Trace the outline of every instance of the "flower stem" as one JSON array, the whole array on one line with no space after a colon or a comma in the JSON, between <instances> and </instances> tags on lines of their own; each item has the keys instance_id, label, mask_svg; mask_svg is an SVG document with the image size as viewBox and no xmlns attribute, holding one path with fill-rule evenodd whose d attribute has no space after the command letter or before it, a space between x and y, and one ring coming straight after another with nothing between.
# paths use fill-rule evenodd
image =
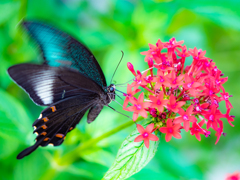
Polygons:
<instances>
[{"instance_id":1,"label":"flower stem","mask_svg":"<svg viewBox=\"0 0 240 180\"><path fill-rule=\"evenodd\" d=\"M96 138L90 140L86 142L79 145L78 147L64 155L63 157L59 159L59 165L66 165L66 161L68 165L71 164L75 161L74 160L78 158L78 157L82 152L82 151L87 149L95 145L100 141L128 127L135 123L136 121L134 123L133 121L129 121L107 132ZM140 121L144 119L141 116L137 121Z\"/></svg>"}]
</instances>

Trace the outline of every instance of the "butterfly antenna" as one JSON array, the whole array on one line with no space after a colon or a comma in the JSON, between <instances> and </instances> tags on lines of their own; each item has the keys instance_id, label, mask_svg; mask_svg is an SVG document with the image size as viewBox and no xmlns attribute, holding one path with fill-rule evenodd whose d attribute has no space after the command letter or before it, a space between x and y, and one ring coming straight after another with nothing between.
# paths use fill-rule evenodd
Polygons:
<instances>
[{"instance_id":1,"label":"butterfly antenna","mask_svg":"<svg viewBox=\"0 0 240 180\"><path fill-rule=\"evenodd\" d=\"M122 55L122 56L115 70L111 79L110 84L111 84L114 76L116 72L116 71L118 68L123 58L124 54L124 53L121 49Z\"/></svg>"},{"instance_id":2,"label":"butterfly antenna","mask_svg":"<svg viewBox=\"0 0 240 180\"><path fill-rule=\"evenodd\" d=\"M121 92L123 94L127 94L119 90L115 89L115 91Z\"/></svg>"},{"instance_id":3,"label":"butterfly antenna","mask_svg":"<svg viewBox=\"0 0 240 180\"><path fill-rule=\"evenodd\" d=\"M119 86L124 85L134 80L132 79L124 83L119 84L115 84L115 86Z\"/></svg>"},{"instance_id":4,"label":"butterfly antenna","mask_svg":"<svg viewBox=\"0 0 240 180\"><path fill-rule=\"evenodd\" d=\"M119 95L115 93L120 99L124 101L124 99Z\"/></svg>"},{"instance_id":5,"label":"butterfly antenna","mask_svg":"<svg viewBox=\"0 0 240 180\"><path fill-rule=\"evenodd\" d=\"M115 100L117 99L113 100L115 102L121 106L122 107L124 106L117 101Z\"/></svg>"},{"instance_id":6,"label":"butterfly antenna","mask_svg":"<svg viewBox=\"0 0 240 180\"><path fill-rule=\"evenodd\" d=\"M124 114L116 110L112 107L108 105L108 107L117 112L131 119L132 121L133 119L131 117Z\"/></svg>"}]
</instances>

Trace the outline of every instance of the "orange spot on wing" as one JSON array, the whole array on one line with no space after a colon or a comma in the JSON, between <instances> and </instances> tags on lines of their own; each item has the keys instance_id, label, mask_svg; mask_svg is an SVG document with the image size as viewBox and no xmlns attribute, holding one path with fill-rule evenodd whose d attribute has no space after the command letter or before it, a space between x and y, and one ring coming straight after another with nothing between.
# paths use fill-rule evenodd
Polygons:
<instances>
[{"instance_id":1,"label":"orange spot on wing","mask_svg":"<svg viewBox=\"0 0 240 180\"><path fill-rule=\"evenodd\" d=\"M39 135L41 135L45 136L47 133L48 132L43 132Z\"/></svg>"},{"instance_id":2,"label":"orange spot on wing","mask_svg":"<svg viewBox=\"0 0 240 180\"><path fill-rule=\"evenodd\" d=\"M46 129L47 127L48 126L45 125L41 126L43 129Z\"/></svg>"},{"instance_id":3,"label":"orange spot on wing","mask_svg":"<svg viewBox=\"0 0 240 180\"><path fill-rule=\"evenodd\" d=\"M48 141L50 139L48 137L43 140L44 141Z\"/></svg>"},{"instance_id":4,"label":"orange spot on wing","mask_svg":"<svg viewBox=\"0 0 240 180\"><path fill-rule=\"evenodd\" d=\"M51 111L54 112L56 111L56 107L55 106L51 106L53 107L49 107L53 110Z\"/></svg>"},{"instance_id":5,"label":"orange spot on wing","mask_svg":"<svg viewBox=\"0 0 240 180\"><path fill-rule=\"evenodd\" d=\"M74 127L70 127L69 131L71 131L73 128Z\"/></svg>"},{"instance_id":6,"label":"orange spot on wing","mask_svg":"<svg viewBox=\"0 0 240 180\"><path fill-rule=\"evenodd\" d=\"M43 121L46 122L49 120L46 116L45 118L42 118Z\"/></svg>"},{"instance_id":7,"label":"orange spot on wing","mask_svg":"<svg viewBox=\"0 0 240 180\"><path fill-rule=\"evenodd\" d=\"M65 137L64 136L64 134L56 134L56 137L61 138Z\"/></svg>"}]
</instances>

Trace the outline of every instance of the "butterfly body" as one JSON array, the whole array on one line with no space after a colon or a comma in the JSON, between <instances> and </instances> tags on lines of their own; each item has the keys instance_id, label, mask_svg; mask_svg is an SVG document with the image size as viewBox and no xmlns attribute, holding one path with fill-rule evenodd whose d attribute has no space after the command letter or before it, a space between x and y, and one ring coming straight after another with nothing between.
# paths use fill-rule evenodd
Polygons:
<instances>
[{"instance_id":1,"label":"butterfly body","mask_svg":"<svg viewBox=\"0 0 240 180\"><path fill-rule=\"evenodd\" d=\"M55 146L62 144L68 132L75 128L86 112L89 110L87 118L87 122L90 123L95 120L103 108L103 107L108 105L111 101L115 99L115 87L112 83L110 86L106 86L106 81L103 73L97 61L90 51L82 44L67 34L45 24L33 22L24 22L23 25L32 37L38 44L44 58L44 62L42 65L30 64L21 64L12 66L8 70L10 77L22 88L27 92L32 100L39 106L49 106L42 111L38 119L33 123L34 131L37 135L35 144L31 147L27 148L20 153L16 158L20 159L33 152L37 147L51 144Z\"/></svg>"}]
</instances>

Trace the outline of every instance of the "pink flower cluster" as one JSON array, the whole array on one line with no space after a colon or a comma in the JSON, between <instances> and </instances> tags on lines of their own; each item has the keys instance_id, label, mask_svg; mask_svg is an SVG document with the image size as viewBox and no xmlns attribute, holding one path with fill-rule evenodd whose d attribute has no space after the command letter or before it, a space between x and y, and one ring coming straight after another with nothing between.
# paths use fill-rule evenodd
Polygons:
<instances>
[{"instance_id":1,"label":"pink flower cluster","mask_svg":"<svg viewBox=\"0 0 240 180\"><path fill-rule=\"evenodd\" d=\"M232 174L230 174L228 175L225 180L240 180L240 172L236 172Z\"/></svg>"},{"instance_id":2,"label":"pink flower cluster","mask_svg":"<svg viewBox=\"0 0 240 180\"><path fill-rule=\"evenodd\" d=\"M211 59L205 56L206 51L196 48L187 50L186 46L182 46L183 41L178 42L173 38L166 42L157 41L156 45L149 44L150 50L140 53L145 56L145 61L148 65L148 69L142 72L136 71L129 61L127 65L129 69L135 77L132 83L128 85L123 106L125 110L133 112L133 120L136 121L139 115L147 119L149 113L153 124L147 131L143 131L143 127L137 126L141 137L137 137L135 141L146 140L159 140L150 134L157 130L167 135L165 137L166 141L170 141L172 137L181 138L181 130L190 131L190 135L195 135L198 140L201 141L201 134L208 137L210 133L209 129L212 128L216 133L217 140L215 144L218 142L221 135L226 135L223 132L223 119L227 119L230 125L233 126L234 116L230 115L231 108L233 108L229 100L230 95L225 90L223 85L229 78L223 77L222 73ZM219 103L223 101L226 103L226 112L222 113L219 109ZM190 66L185 65L186 58L193 60ZM140 92L138 97L135 95ZM128 106L130 102L132 106Z\"/></svg>"}]
</instances>

